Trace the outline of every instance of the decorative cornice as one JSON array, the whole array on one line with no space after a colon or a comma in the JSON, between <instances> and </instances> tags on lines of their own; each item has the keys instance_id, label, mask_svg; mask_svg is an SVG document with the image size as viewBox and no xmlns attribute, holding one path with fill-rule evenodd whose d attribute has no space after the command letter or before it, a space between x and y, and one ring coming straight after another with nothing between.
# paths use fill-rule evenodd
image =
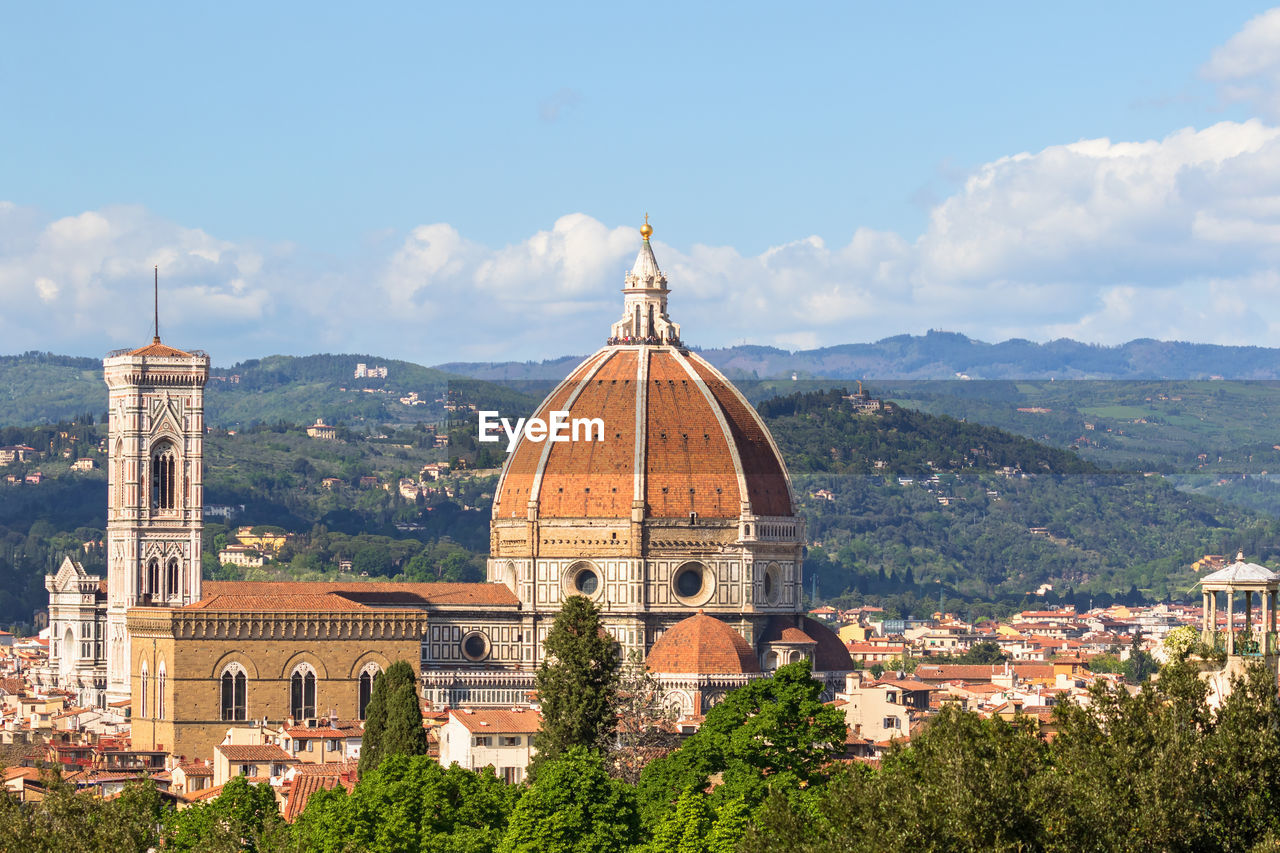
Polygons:
<instances>
[{"instance_id":1,"label":"decorative cornice","mask_svg":"<svg viewBox=\"0 0 1280 853\"><path fill-rule=\"evenodd\" d=\"M386 640L419 640L427 633L428 613L416 610L319 611L216 611L136 607L127 612L127 628L133 636L166 637L180 639L348 640L353 639Z\"/></svg>"}]
</instances>

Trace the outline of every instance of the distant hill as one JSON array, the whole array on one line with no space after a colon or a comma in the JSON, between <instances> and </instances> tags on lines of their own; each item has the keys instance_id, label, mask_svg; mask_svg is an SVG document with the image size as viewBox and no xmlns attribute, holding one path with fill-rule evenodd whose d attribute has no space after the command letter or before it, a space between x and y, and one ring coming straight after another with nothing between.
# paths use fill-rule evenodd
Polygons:
<instances>
[{"instance_id":1,"label":"distant hill","mask_svg":"<svg viewBox=\"0 0 1280 853\"><path fill-rule=\"evenodd\" d=\"M838 392L803 392L763 402L760 410L787 461L810 537L807 578L816 578L821 596L912 594L957 599L956 607L974 600L1016 599L1046 583L1087 596L1141 593L1152 598L1183 597L1196 581L1189 564L1207 553L1229 553L1239 549L1268 561L1280 558L1280 521L1255 511L1179 491L1165 478L1129 471L1104 471L1074 454L993 428L903 408L879 415L857 414Z\"/></svg>"},{"instance_id":2,"label":"distant hill","mask_svg":"<svg viewBox=\"0 0 1280 853\"><path fill-rule=\"evenodd\" d=\"M1140 339L1116 346L1104 346L1063 339L1041 344L1017 338L994 344L947 332L931 331L922 336L900 335L869 343L858 343L792 352L772 347L747 345L699 351L701 355L732 378L785 377L851 379L1099 379L1280 379L1280 348L1240 347ZM541 379L562 377L577 360L577 356L541 362L453 363L439 366L451 372L488 379Z\"/></svg>"},{"instance_id":3,"label":"distant hill","mask_svg":"<svg viewBox=\"0 0 1280 853\"><path fill-rule=\"evenodd\" d=\"M206 422L213 427L228 427L270 422L309 423L318 418L349 425L443 420L446 414L444 401L451 398L479 406L524 412L537 402L519 390L407 362L357 354L324 354L301 357L276 355L212 369L206 392ZM102 415L108 404L100 360L34 352L0 358L0 427L54 423L87 414ZM387 377L357 378L353 374L358 363L387 368ZM399 399L415 393L422 404L406 405Z\"/></svg>"}]
</instances>

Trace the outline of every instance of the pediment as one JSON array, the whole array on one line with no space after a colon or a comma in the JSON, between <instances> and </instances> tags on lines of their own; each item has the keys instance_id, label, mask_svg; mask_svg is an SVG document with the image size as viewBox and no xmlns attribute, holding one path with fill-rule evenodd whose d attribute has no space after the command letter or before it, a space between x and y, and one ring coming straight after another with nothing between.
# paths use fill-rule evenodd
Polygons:
<instances>
[{"instance_id":1,"label":"pediment","mask_svg":"<svg viewBox=\"0 0 1280 853\"><path fill-rule=\"evenodd\" d=\"M58 589L65 589L88 576L82 565L66 556L55 576L54 583Z\"/></svg>"}]
</instances>

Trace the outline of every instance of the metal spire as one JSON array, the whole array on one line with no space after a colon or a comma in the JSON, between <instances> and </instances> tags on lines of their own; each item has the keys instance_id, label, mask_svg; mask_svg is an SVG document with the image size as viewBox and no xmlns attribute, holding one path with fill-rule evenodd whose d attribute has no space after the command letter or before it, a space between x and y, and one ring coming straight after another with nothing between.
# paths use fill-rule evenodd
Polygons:
<instances>
[{"instance_id":1,"label":"metal spire","mask_svg":"<svg viewBox=\"0 0 1280 853\"><path fill-rule=\"evenodd\" d=\"M154 332L153 343L160 344L158 313L158 264L155 268L154 289Z\"/></svg>"}]
</instances>

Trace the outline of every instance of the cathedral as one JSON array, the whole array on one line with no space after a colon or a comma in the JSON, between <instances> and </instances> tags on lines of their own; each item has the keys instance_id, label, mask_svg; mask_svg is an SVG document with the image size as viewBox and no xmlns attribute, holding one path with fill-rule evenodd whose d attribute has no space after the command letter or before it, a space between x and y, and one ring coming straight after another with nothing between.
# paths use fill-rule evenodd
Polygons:
<instances>
[{"instance_id":1,"label":"cathedral","mask_svg":"<svg viewBox=\"0 0 1280 853\"><path fill-rule=\"evenodd\" d=\"M235 721L363 717L375 676L397 659L409 660L419 672L422 698L436 706L507 706L527 702L547 631L568 595L585 595L598 605L608 631L632 659L643 660L663 686L668 705L698 715L730 689L803 657L833 690L854 667L845 648L830 630L804 615L801 595L804 530L781 455L761 418L727 379L685 345L668 312L668 280L656 262L646 221L639 253L623 285L623 317L611 327L606 345L583 361L542 403L534 416L546 420L554 412L603 422L602 440L554 442L521 437L509 454L494 496L486 583L224 582L201 580L203 394L209 356L160 343L110 354L103 362L109 392L108 569L105 583L69 559L49 578L51 641L45 684L78 691L82 704L129 704L133 747L206 758Z\"/></svg>"}]
</instances>

